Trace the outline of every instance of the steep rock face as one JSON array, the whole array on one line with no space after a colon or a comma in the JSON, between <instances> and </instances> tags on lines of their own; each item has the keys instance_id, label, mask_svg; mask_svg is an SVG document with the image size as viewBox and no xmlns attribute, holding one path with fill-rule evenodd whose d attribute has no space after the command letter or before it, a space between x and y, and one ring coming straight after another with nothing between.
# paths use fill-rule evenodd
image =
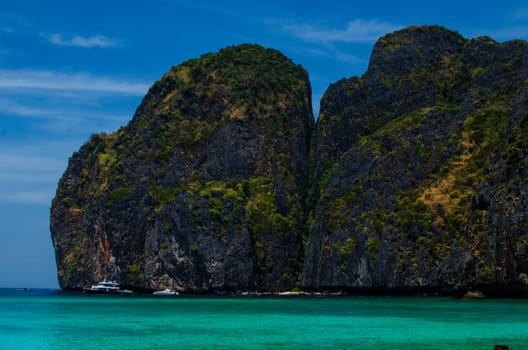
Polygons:
<instances>
[{"instance_id":1,"label":"steep rock face","mask_svg":"<svg viewBox=\"0 0 528 350\"><path fill-rule=\"evenodd\" d=\"M374 47L368 70L363 76L342 80L330 86L322 101L314 152L314 185L310 202L313 208L309 217L310 239L306 251L303 285L308 288L365 288L424 289L454 291L478 287L490 293L520 292L520 277L527 272L526 142L522 136L527 124L528 45L520 40L499 44L486 37L468 40L442 27L408 27L381 38Z\"/></svg>"},{"instance_id":2,"label":"steep rock face","mask_svg":"<svg viewBox=\"0 0 528 350\"><path fill-rule=\"evenodd\" d=\"M140 289L173 287L193 293L217 289L274 290L299 286L309 289L339 289L461 292L476 288L495 295L528 293L528 138L528 44L520 40L500 44L486 37L470 40L439 26L415 26L384 36L376 43L366 74L333 83L324 95L315 133L311 111L310 88L306 72L278 52L251 45L231 47L172 68L149 91L129 124L112 134L97 134L73 155L60 182L51 210L51 228L61 288L77 288L104 278L118 279L123 285Z\"/></svg>"},{"instance_id":3,"label":"steep rock face","mask_svg":"<svg viewBox=\"0 0 528 350\"><path fill-rule=\"evenodd\" d=\"M216 54L209 54L174 67L152 86L129 124L111 135L96 134L72 157L59 185L51 210L51 231L56 254L59 280L61 288L77 288L104 278L117 279L125 286L148 289L168 287L197 292L218 289L288 289L296 284L302 269L305 222L309 138L313 128L308 73L278 52L253 45L225 48Z\"/></svg>"}]
</instances>

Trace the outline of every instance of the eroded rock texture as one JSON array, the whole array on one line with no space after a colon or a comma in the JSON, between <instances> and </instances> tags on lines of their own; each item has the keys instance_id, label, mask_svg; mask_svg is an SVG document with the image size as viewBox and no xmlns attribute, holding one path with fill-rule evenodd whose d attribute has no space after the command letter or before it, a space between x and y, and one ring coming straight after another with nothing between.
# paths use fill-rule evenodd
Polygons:
<instances>
[{"instance_id":1,"label":"eroded rock texture","mask_svg":"<svg viewBox=\"0 0 528 350\"><path fill-rule=\"evenodd\" d=\"M174 67L152 86L129 124L110 135L96 134L71 159L51 208L51 228L61 288L77 288L104 278L118 279L123 285L138 289L171 287L190 292L221 290L283 290L298 286L308 289L345 289L367 291L434 291L457 293L477 288L489 295L526 294L528 267L528 156L528 46L525 41L496 42L486 37L467 40L457 33L438 26L412 27L383 36L375 45L367 72L363 76L340 80L329 87L324 97L316 127L311 111L310 90L307 72L276 51L253 45L233 46Z\"/></svg>"}]
</instances>

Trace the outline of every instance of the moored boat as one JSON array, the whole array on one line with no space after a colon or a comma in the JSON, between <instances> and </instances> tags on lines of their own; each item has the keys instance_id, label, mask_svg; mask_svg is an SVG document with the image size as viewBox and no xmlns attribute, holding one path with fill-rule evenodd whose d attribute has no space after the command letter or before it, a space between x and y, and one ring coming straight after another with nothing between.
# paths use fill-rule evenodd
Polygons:
<instances>
[{"instance_id":1,"label":"moored boat","mask_svg":"<svg viewBox=\"0 0 528 350\"><path fill-rule=\"evenodd\" d=\"M119 285L120 284L115 281L108 281L104 280L104 281L98 283L98 284L83 288L83 291L88 294L117 294L122 292Z\"/></svg>"},{"instance_id":2,"label":"moored boat","mask_svg":"<svg viewBox=\"0 0 528 350\"><path fill-rule=\"evenodd\" d=\"M168 289L164 289L166 290L160 290L153 292L153 295L158 296L173 296L178 295L180 294L176 291Z\"/></svg>"}]
</instances>

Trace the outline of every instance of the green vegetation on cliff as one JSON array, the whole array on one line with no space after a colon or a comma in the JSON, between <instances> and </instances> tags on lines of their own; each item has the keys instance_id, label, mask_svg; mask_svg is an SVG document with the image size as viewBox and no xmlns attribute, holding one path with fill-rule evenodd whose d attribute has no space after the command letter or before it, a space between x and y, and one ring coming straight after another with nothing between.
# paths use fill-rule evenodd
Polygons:
<instances>
[{"instance_id":1,"label":"green vegetation on cliff","mask_svg":"<svg viewBox=\"0 0 528 350\"><path fill-rule=\"evenodd\" d=\"M152 86L129 124L110 135L95 135L70 161L70 165L61 182L52 209L52 231L55 237L61 287L74 288L101 278L117 278L124 284L144 288L156 288L172 284L181 289L203 291L219 288L248 289L286 289L295 286L301 270L304 235L304 194L307 190L307 175L308 140L314 124L311 112L310 89L307 73L277 51L254 45L241 45L185 62L173 68ZM76 244L72 237L80 235L93 246L85 255L73 254L68 266L60 254L61 249L68 253ZM67 208L75 202L78 211L73 218ZM74 262L76 274L63 272L71 269Z\"/></svg>"},{"instance_id":2,"label":"green vegetation on cliff","mask_svg":"<svg viewBox=\"0 0 528 350\"><path fill-rule=\"evenodd\" d=\"M488 38L466 40L453 31L435 27L410 27L381 38L375 46L368 70L363 77L342 80L332 85L323 98L317 128L314 177L317 188L312 199L314 211L304 272L306 286L333 287L434 287L448 291L479 287L495 294L505 290L518 294L519 275L527 272L518 265L527 252L524 243L511 246L511 242L518 242L526 223L521 203L507 203L507 198L513 195L516 201L524 202L525 192L511 173L525 168L526 146L521 137L526 117L525 82L528 77L527 55L528 45L518 41L499 44Z\"/></svg>"},{"instance_id":3,"label":"green vegetation on cliff","mask_svg":"<svg viewBox=\"0 0 528 350\"><path fill-rule=\"evenodd\" d=\"M151 87L129 124L113 133L95 135L72 157L58 188L51 210L51 227L57 258L60 286L74 289L105 277L118 279L125 285L146 289L169 287L198 292L220 289L282 290L297 287L326 289L339 288L458 291L479 287L489 293L521 293L528 268L527 214L528 144L525 137L528 127L528 45L522 41L498 43L486 37L469 40L440 26L413 26L380 38L375 46L365 75L340 80L329 87L322 100L316 127L311 112L310 87L306 71L278 52L255 45L234 46L176 65Z\"/></svg>"}]
</instances>

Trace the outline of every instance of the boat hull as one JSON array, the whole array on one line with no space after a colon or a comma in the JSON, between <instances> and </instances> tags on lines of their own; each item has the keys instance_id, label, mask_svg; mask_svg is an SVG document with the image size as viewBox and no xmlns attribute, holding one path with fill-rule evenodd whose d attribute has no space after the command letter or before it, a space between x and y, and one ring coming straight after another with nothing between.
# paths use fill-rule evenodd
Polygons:
<instances>
[{"instance_id":1,"label":"boat hull","mask_svg":"<svg viewBox=\"0 0 528 350\"><path fill-rule=\"evenodd\" d=\"M165 290L161 291L156 291L152 294L155 296L175 296L179 295L179 293L175 291Z\"/></svg>"},{"instance_id":2,"label":"boat hull","mask_svg":"<svg viewBox=\"0 0 528 350\"><path fill-rule=\"evenodd\" d=\"M86 288L82 291L87 294L118 294L121 292L118 290L110 290L96 289Z\"/></svg>"}]
</instances>

